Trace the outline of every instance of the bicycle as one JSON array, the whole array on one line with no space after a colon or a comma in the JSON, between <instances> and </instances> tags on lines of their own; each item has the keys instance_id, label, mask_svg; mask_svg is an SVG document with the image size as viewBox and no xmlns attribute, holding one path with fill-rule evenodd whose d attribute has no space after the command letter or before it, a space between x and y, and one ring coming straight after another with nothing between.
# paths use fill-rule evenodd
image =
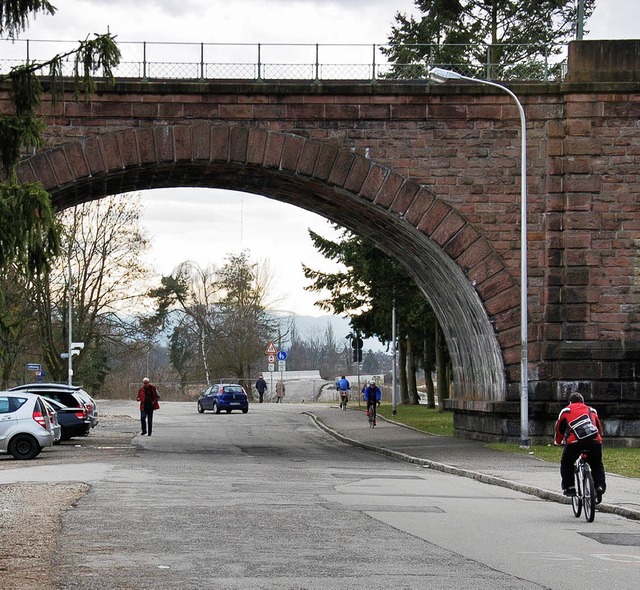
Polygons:
<instances>
[{"instance_id":1,"label":"bicycle","mask_svg":"<svg viewBox=\"0 0 640 590\"><path fill-rule=\"evenodd\" d=\"M374 428L377 424L377 402L368 402L367 415L370 428Z\"/></svg>"},{"instance_id":2,"label":"bicycle","mask_svg":"<svg viewBox=\"0 0 640 590\"><path fill-rule=\"evenodd\" d=\"M341 399L341 401L340 406L343 411L346 411L347 407L348 397L348 391L340 391Z\"/></svg>"},{"instance_id":3,"label":"bicycle","mask_svg":"<svg viewBox=\"0 0 640 590\"><path fill-rule=\"evenodd\" d=\"M579 458L576 460L574 468L576 494L571 497L572 508L575 517L579 518L584 508L584 517L587 522L593 522L595 517L596 497L595 487L591 468L586 459L588 455L586 451L582 451Z\"/></svg>"}]
</instances>

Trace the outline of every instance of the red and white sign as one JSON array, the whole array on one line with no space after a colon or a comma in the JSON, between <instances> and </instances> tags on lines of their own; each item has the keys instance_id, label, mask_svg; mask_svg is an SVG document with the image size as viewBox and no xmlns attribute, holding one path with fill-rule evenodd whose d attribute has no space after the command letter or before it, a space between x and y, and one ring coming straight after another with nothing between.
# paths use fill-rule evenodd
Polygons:
<instances>
[{"instance_id":1,"label":"red and white sign","mask_svg":"<svg viewBox=\"0 0 640 590\"><path fill-rule=\"evenodd\" d=\"M271 364L275 363L276 359L276 355L272 354L268 354L267 357L267 361L270 365Z\"/></svg>"},{"instance_id":2,"label":"red and white sign","mask_svg":"<svg viewBox=\"0 0 640 590\"><path fill-rule=\"evenodd\" d=\"M275 346L273 341L271 341L267 346L265 352L266 355L274 355L277 353L277 349Z\"/></svg>"}]
</instances>

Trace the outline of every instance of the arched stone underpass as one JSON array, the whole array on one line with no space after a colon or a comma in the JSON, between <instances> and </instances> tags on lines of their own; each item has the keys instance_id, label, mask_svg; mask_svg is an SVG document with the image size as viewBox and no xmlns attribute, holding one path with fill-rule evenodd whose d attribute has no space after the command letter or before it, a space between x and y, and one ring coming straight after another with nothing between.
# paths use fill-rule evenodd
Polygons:
<instances>
[{"instance_id":1,"label":"arched stone underpass","mask_svg":"<svg viewBox=\"0 0 640 590\"><path fill-rule=\"evenodd\" d=\"M320 141L260 129L198 125L165 126L119 131L67 143L43 151L21 164L21 180L39 180L51 194L54 204L61 208L113 194L158 188L181 187L209 187L254 193L301 207L375 240L382 249L406 267L429 300L442 327L450 351L453 368L454 398L471 409L483 410L508 399L507 375L513 374L519 358L517 337L519 312L519 292L500 259L483 236L463 216L421 186L348 149Z\"/></svg>"}]
</instances>

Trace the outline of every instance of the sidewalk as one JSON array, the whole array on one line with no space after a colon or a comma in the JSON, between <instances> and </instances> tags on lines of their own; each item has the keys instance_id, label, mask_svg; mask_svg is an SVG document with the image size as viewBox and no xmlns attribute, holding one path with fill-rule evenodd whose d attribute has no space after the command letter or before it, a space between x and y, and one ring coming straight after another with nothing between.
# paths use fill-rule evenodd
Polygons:
<instances>
[{"instance_id":1,"label":"sidewalk","mask_svg":"<svg viewBox=\"0 0 640 590\"><path fill-rule=\"evenodd\" d=\"M501 486L549 500L568 504L569 500L560 491L559 465L546 462L529 455L505 452L485 448L482 442L435 435L429 435L380 417L376 428L370 429L363 409L358 409L357 405L343 412L337 405L325 406L314 405L304 411L321 428L343 442L388 455L395 458L459 476L469 477L488 484ZM640 521L640 479L628 478L607 473L607 491L598 510Z\"/></svg>"}]
</instances>

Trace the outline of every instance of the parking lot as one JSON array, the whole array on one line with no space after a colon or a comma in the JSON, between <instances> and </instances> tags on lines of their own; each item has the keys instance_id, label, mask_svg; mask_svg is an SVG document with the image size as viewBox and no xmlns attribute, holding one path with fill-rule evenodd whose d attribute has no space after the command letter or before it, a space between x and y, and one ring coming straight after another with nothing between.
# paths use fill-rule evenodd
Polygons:
<instances>
[{"instance_id":1,"label":"parking lot","mask_svg":"<svg viewBox=\"0 0 640 590\"><path fill-rule=\"evenodd\" d=\"M66 478L71 466L109 460L117 456L135 454L135 448L130 442L139 429L137 421L127 416L103 415L99 425L86 437L72 439L46 449L33 461L17 461L10 455L0 455L0 469L5 483L0 483L0 534L2 541L0 548L0 574L3 590L51 590L53 583L51 576L51 559L60 529L62 514L73 506L91 487L83 482L45 481L38 483L25 483L11 482L11 473L15 471L16 477L24 469L50 467L43 472L48 479L58 471L61 479Z\"/></svg>"}]
</instances>

